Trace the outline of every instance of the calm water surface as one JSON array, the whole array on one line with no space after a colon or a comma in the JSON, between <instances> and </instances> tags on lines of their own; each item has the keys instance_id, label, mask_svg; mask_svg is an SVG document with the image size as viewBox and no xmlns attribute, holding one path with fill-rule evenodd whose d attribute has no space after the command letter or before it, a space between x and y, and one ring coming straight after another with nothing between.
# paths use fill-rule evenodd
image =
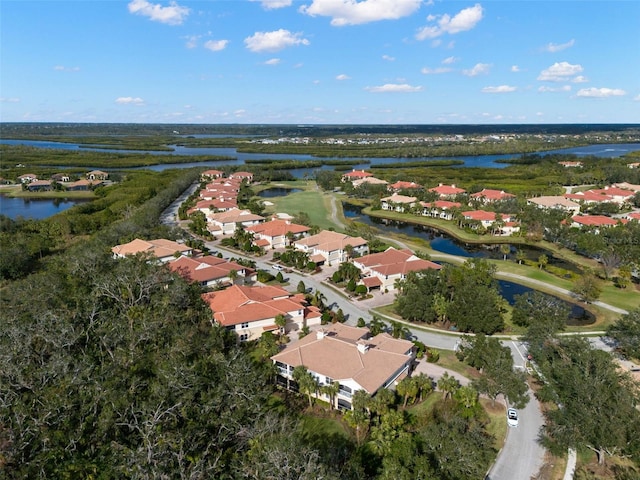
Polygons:
<instances>
[{"instance_id":1,"label":"calm water surface","mask_svg":"<svg viewBox=\"0 0 640 480\"><path fill-rule=\"evenodd\" d=\"M0 214L1 214L13 219L20 217L38 220L47 218L70 208L77 204L86 202L88 200L48 199L33 199L9 197L0 194Z\"/></svg>"}]
</instances>

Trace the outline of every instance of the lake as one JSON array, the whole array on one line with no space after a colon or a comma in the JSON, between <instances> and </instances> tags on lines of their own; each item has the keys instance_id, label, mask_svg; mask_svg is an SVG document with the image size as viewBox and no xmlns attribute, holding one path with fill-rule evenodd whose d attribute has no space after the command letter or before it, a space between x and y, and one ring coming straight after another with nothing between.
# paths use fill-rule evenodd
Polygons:
<instances>
[{"instance_id":1,"label":"lake","mask_svg":"<svg viewBox=\"0 0 640 480\"><path fill-rule=\"evenodd\" d=\"M23 198L9 197L0 194L0 214L4 215L10 218L15 219L19 217L28 218L37 220L44 219L64 211L80 203L86 202L88 200L50 199L52 198L44 199Z\"/></svg>"}]
</instances>

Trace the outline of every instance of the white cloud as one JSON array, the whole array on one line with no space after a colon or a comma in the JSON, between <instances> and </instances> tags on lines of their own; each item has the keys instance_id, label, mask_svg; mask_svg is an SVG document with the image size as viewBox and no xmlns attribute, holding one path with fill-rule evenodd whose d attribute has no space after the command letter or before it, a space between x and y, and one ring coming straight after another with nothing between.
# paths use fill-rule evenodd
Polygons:
<instances>
[{"instance_id":1,"label":"white cloud","mask_svg":"<svg viewBox=\"0 0 640 480\"><path fill-rule=\"evenodd\" d=\"M543 93L548 92L567 92L571 91L572 87L569 85L565 85L563 86L558 87L540 86L538 89L538 91Z\"/></svg>"},{"instance_id":2,"label":"white cloud","mask_svg":"<svg viewBox=\"0 0 640 480\"><path fill-rule=\"evenodd\" d=\"M573 83L584 83L588 82L588 79L585 77L580 75L575 77L572 80Z\"/></svg>"},{"instance_id":3,"label":"white cloud","mask_svg":"<svg viewBox=\"0 0 640 480\"><path fill-rule=\"evenodd\" d=\"M384 20L394 20L411 15L419 9L423 0L312 0L311 5L304 5L299 8L300 13L312 16L326 16L331 17L331 25L336 26L355 25Z\"/></svg>"},{"instance_id":4,"label":"white cloud","mask_svg":"<svg viewBox=\"0 0 640 480\"><path fill-rule=\"evenodd\" d=\"M280 8L287 7L292 5L292 0L249 0L255 2L260 2L263 8L267 10L277 9Z\"/></svg>"},{"instance_id":5,"label":"white cloud","mask_svg":"<svg viewBox=\"0 0 640 480\"><path fill-rule=\"evenodd\" d=\"M75 72L76 72L80 71L80 67L67 67L59 65L57 65L52 68L56 71Z\"/></svg>"},{"instance_id":6,"label":"white cloud","mask_svg":"<svg viewBox=\"0 0 640 480\"><path fill-rule=\"evenodd\" d=\"M352 78L345 74L340 74L336 76L336 80L342 81L346 80L350 80L348 79Z\"/></svg>"},{"instance_id":7,"label":"white cloud","mask_svg":"<svg viewBox=\"0 0 640 480\"><path fill-rule=\"evenodd\" d=\"M159 4L153 4L146 0L132 0L128 5L128 9L130 13L149 17L151 20L170 25L178 25L182 24L190 12L189 8L180 6L174 1L170 2L169 6L164 7Z\"/></svg>"},{"instance_id":8,"label":"white cloud","mask_svg":"<svg viewBox=\"0 0 640 480\"><path fill-rule=\"evenodd\" d=\"M385 84L380 86L366 87L365 86L365 90L374 93L396 92L403 93L410 93L422 91L422 86L413 86L406 84Z\"/></svg>"},{"instance_id":9,"label":"white cloud","mask_svg":"<svg viewBox=\"0 0 640 480\"><path fill-rule=\"evenodd\" d=\"M191 49L196 48L198 44L198 40L200 37L196 35L192 35L184 37L186 41L186 48Z\"/></svg>"},{"instance_id":10,"label":"white cloud","mask_svg":"<svg viewBox=\"0 0 640 480\"><path fill-rule=\"evenodd\" d=\"M228 40L210 40L206 42L205 41L204 47L209 50L214 51L220 51L225 49L229 42Z\"/></svg>"},{"instance_id":11,"label":"white cloud","mask_svg":"<svg viewBox=\"0 0 640 480\"><path fill-rule=\"evenodd\" d=\"M627 94L627 92L621 89L601 88L597 88L594 87L590 88L582 89L577 92L578 97L604 98L615 96L623 96Z\"/></svg>"},{"instance_id":12,"label":"white cloud","mask_svg":"<svg viewBox=\"0 0 640 480\"><path fill-rule=\"evenodd\" d=\"M277 65L281 63L281 59L277 58L273 58L264 62L265 65Z\"/></svg>"},{"instance_id":13,"label":"white cloud","mask_svg":"<svg viewBox=\"0 0 640 480\"><path fill-rule=\"evenodd\" d=\"M139 106L144 105L144 101L142 98L138 97L118 97L115 101L115 103L123 105L134 105Z\"/></svg>"},{"instance_id":14,"label":"white cloud","mask_svg":"<svg viewBox=\"0 0 640 480\"><path fill-rule=\"evenodd\" d=\"M491 86L485 87L481 90L483 94L484 93L507 93L516 91L517 89L516 87L507 85L502 85L500 86Z\"/></svg>"},{"instance_id":15,"label":"white cloud","mask_svg":"<svg viewBox=\"0 0 640 480\"><path fill-rule=\"evenodd\" d=\"M449 68L445 67L431 68L425 67L421 69L421 73L426 74L441 74L450 72L452 70Z\"/></svg>"},{"instance_id":16,"label":"white cloud","mask_svg":"<svg viewBox=\"0 0 640 480\"><path fill-rule=\"evenodd\" d=\"M244 42L247 48L252 51L257 53L264 52L273 52L281 50L288 47L300 45L309 45L310 43L307 39L301 38L302 33L292 33L288 30L280 29L279 30L268 32L256 32L253 36L245 38Z\"/></svg>"},{"instance_id":17,"label":"white cloud","mask_svg":"<svg viewBox=\"0 0 640 480\"><path fill-rule=\"evenodd\" d=\"M420 29L416 35L416 40L422 40L435 38L444 34L455 34L473 29L483 17L483 9L479 3L471 7L462 10L453 17L447 14L438 16L430 15L426 18L430 22L436 21L437 25L429 25Z\"/></svg>"},{"instance_id":18,"label":"white cloud","mask_svg":"<svg viewBox=\"0 0 640 480\"><path fill-rule=\"evenodd\" d=\"M546 45L543 49L545 51L553 53L561 51L571 47L574 45L575 41L574 39L570 40L570 41L563 44L556 44L550 43Z\"/></svg>"},{"instance_id":19,"label":"white cloud","mask_svg":"<svg viewBox=\"0 0 640 480\"><path fill-rule=\"evenodd\" d=\"M16 97L0 97L0 103L19 103L20 101L20 99Z\"/></svg>"},{"instance_id":20,"label":"white cloud","mask_svg":"<svg viewBox=\"0 0 640 480\"><path fill-rule=\"evenodd\" d=\"M567 62L556 62L548 68L542 71L537 78L538 80L545 81L561 82L568 81L571 77L575 76L583 71L583 67L578 64L571 64Z\"/></svg>"},{"instance_id":21,"label":"white cloud","mask_svg":"<svg viewBox=\"0 0 640 480\"><path fill-rule=\"evenodd\" d=\"M517 73L521 71L519 67L520 66L514 65L513 65L510 70L512 71L510 72Z\"/></svg>"},{"instance_id":22,"label":"white cloud","mask_svg":"<svg viewBox=\"0 0 640 480\"><path fill-rule=\"evenodd\" d=\"M458 58L454 56L452 56L445 58L441 63L446 64L448 64L446 65L455 63L459 60Z\"/></svg>"},{"instance_id":23,"label":"white cloud","mask_svg":"<svg viewBox=\"0 0 640 480\"><path fill-rule=\"evenodd\" d=\"M383 60L390 61L395 61L395 57L394 57L387 55L383 55L382 58Z\"/></svg>"},{"instance_id":24,"label":"white cloud","mask_svg":"<svg viewBox=\"0 0 640 480\"><path fill-rule=\"evenodd\" d=\"M463 70L462 73L467 76L476 76L482 74L487 74L491 65L489 64L478 63L472 68Z\"/></svg>"},{"instance_id":25,"label":"white cloud","mask_svg":"<svg viewBox=\"0 0 640 480\"><path fill-rule=\"evenodd\" d=\"M638 95L632 99L635 101L640 101L640 94Z\"/></svg>"}]
</instances>

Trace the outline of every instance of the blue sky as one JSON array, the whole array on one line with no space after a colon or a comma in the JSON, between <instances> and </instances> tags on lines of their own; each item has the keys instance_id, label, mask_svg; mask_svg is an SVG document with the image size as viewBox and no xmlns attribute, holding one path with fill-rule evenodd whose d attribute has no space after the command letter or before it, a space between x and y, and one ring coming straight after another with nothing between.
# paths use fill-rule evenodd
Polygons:
<instances>
[{"instance_id":1,"label":"blue sky","mask_svg":"<svg viewBox=\"0 0 640 480\"><path fill-rule=\"evenodd\" d=\"M447 124L570 123L640 123L640 2L634 0L610 1L535 0L445 1L409 0L103 0L60 1L2 0L0 7L0 121L11 122L254 123L315 124Z\"/></svg>"}]
</instances>

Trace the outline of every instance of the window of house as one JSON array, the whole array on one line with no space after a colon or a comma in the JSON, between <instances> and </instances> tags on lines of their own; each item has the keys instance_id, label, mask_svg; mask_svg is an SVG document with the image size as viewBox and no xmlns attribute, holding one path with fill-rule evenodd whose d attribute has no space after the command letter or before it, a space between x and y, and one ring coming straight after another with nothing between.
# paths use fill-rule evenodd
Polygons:
<instances>
[{"instance_id":1,"label":"window of house","mask_svg":"<svg viewBox=\"0 0 640 480\"><path fill-rule=\"evenodd\" d=\"M240 340L242 341L246 341L248 339L249 335L247 334L241 334L240 336Z\"/></svg>"},{"instance_id":2,"label":"window of house","mask_svg":"<svg viewBox=\"0 0 640 480\"><path fill-rule=\"evenodd\" d=\"M244 329L249 328L249 323L247 322L245 322L241 324L241 329Z\"/></svg>"}]
</instances>

